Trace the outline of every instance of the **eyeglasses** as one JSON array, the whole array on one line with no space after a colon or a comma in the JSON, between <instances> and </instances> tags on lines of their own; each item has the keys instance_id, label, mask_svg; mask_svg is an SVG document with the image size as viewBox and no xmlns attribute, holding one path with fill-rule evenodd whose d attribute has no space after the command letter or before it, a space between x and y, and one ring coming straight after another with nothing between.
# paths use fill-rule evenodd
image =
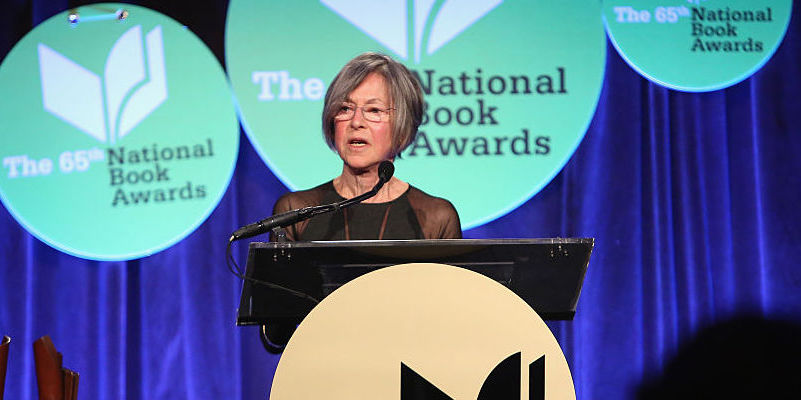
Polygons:
<instances>
[{"instance_id":1,"label":"eyeglasses","mask_svg":"<svg viewBox=\"0 0 801 400\"><path fill-rule=\"evenodd\" d=\"M390 110L394 110L396 108L382 108L374 105L360 106L350 103L343 103L333 118L337 121L349 121L354 117L356 109L361 109L362 117L366 120L372 122L382 122L387 121Z\"/></svg>"}]
</instances>

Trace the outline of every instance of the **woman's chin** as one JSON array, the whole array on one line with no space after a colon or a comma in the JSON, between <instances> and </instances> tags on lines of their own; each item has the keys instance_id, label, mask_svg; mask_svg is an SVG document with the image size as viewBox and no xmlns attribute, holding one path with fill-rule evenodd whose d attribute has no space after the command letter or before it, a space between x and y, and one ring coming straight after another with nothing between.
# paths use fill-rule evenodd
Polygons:
<instances>
[{"instance_id":1,"label":"woman's chin","mask_svg":"<svg viewBox=\"0 0 801 400\"><path fill-rule=\"evenodd\" d=\"M354 159L350 158L348 159L343 159L345 166L351 170L355 172L360 172L376 168L379 163L384 160L366 159Z\"/></svg>"},{"instance_id":2,"label":"woman's chin","mask_svg":"<svg viewBox=\"0 0 801 400\"><path fill-rule=\"evenodd\" d=\"M367 172L376 167L377 163L373 163L375 164L346 164L347 168L353 173L355 174L359 174Z\"/></svg>"}]
</instances>

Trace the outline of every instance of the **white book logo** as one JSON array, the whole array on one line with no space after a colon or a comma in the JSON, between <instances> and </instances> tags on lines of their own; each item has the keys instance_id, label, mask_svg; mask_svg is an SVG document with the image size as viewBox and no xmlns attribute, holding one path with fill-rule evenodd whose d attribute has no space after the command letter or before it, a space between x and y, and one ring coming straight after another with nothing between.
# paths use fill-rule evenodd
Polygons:
<instances>
[{"instance_id":1,"label":"white book logo","mask_svg":"<svg viewBox=\"0 0 801 400\"><path fill-rule=\"evenodd\" d=\"M421 54L431 55L438 50L503 2L503 0L452 0L443 2L434 0L390 0L386 1L364 0L319 0L326 6L355 26L402 58L408 60L413 53L416 64L420 62ZM413 21L413 34L409 33L409 21ZM384 19L379 16L389 16Z\"/></svg>"},{"instance_id":2,"label":"white book logo","mask_svg":"<svg viewBox=\"0 0 801 400\"><path fill-rule=\"evenodd\" d=\"M141 25L137 25L124 33L113 45L106 59L102 78L44 44L39 43L38 50L43 102L44 109L103 143L112 143L123 137L166 100L167 90L161 26L157 26L147 34L143 45Z\"/></svg>"}]
</instances>

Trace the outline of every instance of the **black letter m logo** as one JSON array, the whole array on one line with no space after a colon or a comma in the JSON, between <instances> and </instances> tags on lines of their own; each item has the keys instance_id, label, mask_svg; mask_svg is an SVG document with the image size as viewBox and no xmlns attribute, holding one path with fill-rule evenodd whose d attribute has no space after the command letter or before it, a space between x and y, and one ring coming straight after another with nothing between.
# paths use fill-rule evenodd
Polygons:
<instances>
[{"instance_id":1,"label":"black letter m logo","mask_svg":"<svg viewBox=\"0 0 801 400\"><path fill-rule=\"evenodd\" d=\"M501 361L490 373L484 382L476 400L520 400L521 396L520 382L521 378L521 353L518 352ZM401 400L454 400L441 390L406 365L401 362ZM529 365L529 400L545 400L545 356L543 355Z\"/></svg>"}]
</instances>

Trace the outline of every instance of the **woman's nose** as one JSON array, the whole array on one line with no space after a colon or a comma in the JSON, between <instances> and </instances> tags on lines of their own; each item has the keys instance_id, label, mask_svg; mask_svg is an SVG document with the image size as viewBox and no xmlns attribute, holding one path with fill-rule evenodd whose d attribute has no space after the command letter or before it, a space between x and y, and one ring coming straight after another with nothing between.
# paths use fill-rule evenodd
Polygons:
<instances>
[{"instance_id":1,"label":"woman's nose","mask_svg":"<svg viewBox=\"0 0 801 400\"><path fill-rule=\"evenodd\" d=\"M360 107L355 107L353 117L351 118L350 123L353 128L356 128L361 127L366 125L366 123L364 119L363 109Z\"/></svg>"}]
</instances>

